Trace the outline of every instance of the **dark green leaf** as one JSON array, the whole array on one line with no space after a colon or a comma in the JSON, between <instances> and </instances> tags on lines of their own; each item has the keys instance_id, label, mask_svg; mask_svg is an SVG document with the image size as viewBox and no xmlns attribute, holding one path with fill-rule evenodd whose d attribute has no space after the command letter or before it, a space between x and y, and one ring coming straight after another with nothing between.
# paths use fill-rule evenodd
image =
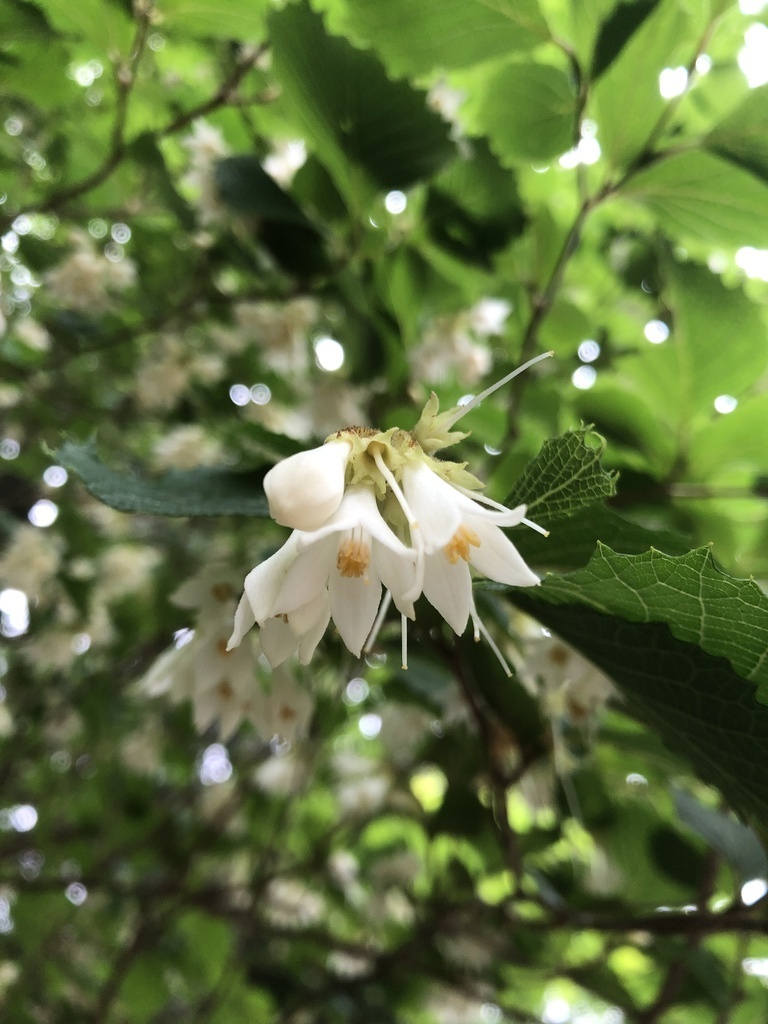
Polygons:
<instances>
[{"instance_id":1,"label":"dark green leaf","mask_svg":"<svg viewBox=\"0 0 768 1024\"><path fill-rule=\"evenodd\" d=\"M55 455L61 465L77 473L91 494L118 511L170 516L211 516L234 515L267 517L268 509L261 485L261 474L240 473L214 468L204 468L173 472L153 478L142 478L109 469L99 460L93 442L80 445L66 440Z\"/></svg>"},{"instance_id":2,"label":"dark green leaf","mask_svg":"<svg viewBox=\"0 0 768 1024\"><path fill-rule=\"evenodd\" d=\"M361 182L353 170L361 170L381 189L403 188L433 173L454 154L446 123L426 108L426 94L416 92L404 82L392 83L374 56L356 49L344 39L327 34L320 18L305 4L293 4L271 14L269 24L273 51L273 67L284 93L317 156L324 162L349 201L361 202Z\"/></svg>"},{"instance_id":3,"label":"dark green leaf","mask_svg":"<svg viewBox=\"0 0 768 1024\"><path fill-rule=\"evenodd\" d=\"M615 681L625 696L629 710L661 735L672 750L688 759L704 779L719 787L731 805L768 823L768 797L764 783L768 770L768 710L754 701L754 686L738 675L724 658L713 658L696 645L676 639L665 624L628 622L617 615L608 615L580 603L553 605L547 603L546 584L535 593L517 591L515 601L584 654Z\"/></svg>"},{"instance_id":4,"label":"dark green leaf","mask_svg":"<svg viewBox=\"0 0 768 1024\"><path fill-rule=\"evenodd\" d=\"M660 0L625 0L615 8L601 25L595 43L590 76L596 80L616 58L632 36L655 9Z\"/></svg>"},{"instance_id":5,"label":"dark green leaf","mask_svg":"<svg viewBox=\"0 0 768 1024\"><path fill-rule=\"evenodd\" d=\"M768 597L753 581L733 578L718 569L708 548L697 549L681 556L670 556L652 549L640 555L621 555L600 543L589 564L581 570L564 576L548 576L541 589L541 595L554 604L579 603L607 615L620 615L632 622L662 622L668 625L674 636L689 643L697 644L711 656L727 658L736 672L756 685L761 695L768 697Z\"/></svg>"},{"instance_id":6,"label":"dark green leaf","mask_svg":"<svg viewBox=\"0 0 768 1024\"><path fill-rule=\"evenodd\" d=\"M256 156L238 155L219 160L215 166L215 181L221 200L236 212L275 222L297 224L307 227L310 223L294 200L265 172Z\"/></svg>"}]
</instances>

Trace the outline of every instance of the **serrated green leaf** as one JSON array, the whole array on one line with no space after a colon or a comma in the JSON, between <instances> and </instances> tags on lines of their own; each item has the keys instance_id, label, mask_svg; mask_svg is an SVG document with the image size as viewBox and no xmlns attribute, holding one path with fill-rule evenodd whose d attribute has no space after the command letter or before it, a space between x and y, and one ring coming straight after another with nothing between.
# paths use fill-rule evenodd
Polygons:
<instances>
[{"instance_id":1,"label":"serrated green leaf","mask_svg":"<svg viewBox=\"0 0 768 1024\"><path fill-rule=\"evenodd\" d=\"M345 39L327 34L321 18L304 3L290 5L271 14L269 24L274 70L285 96L317 156L322 160L347 198L359 198L361 183L354 175L355 168L381 189L403 188L433 173L455 153L444 121L426 108L426 94L417 92L404 82L392 82L374 56L354 48Z\"/></svg>"},{"instance_id":2,"label":"serrated green leaf","mask_svg":"<svg viewBox=\"0 0 768 1024\"><path fill-rule=\"evenodd\" d=\"M533 47L549 38L547 25L535 0L502 0L490 3L485 0L419 0L418 5L409 0L348 0L344 3L334 0L322 0L321 6L327 10L331 27L377 49L394 74L418 76L436 69L458 69Z\"/></svg>"},{"instance_id":3,"label":"serrated green leaf","mask_svg":"<svg viewBox=\"0 0 768 1024\"><path fill-rule=\"evenodd\" d=\"M620 615L632 622L664 622L678 639L697 645L711 656L726 658L742 677L756 683L762 696L768 699L768 596L753 581L733 578L717 568L709 548L700 548L681 556L670 556L653 549L638 555L619 554L599 543L595 553L586 568L564 576L548 576L541 588L542 597L555 604L581 604L607 615Z\"/></svg>"},{"instance_id":4,"label":"serrated green leaf","mask_svg":"<svg viewBox=\"0 0 768 1024\"><path fill-rule=\"evenodd\" d=\"M659 228L675 240L687 238L713 246L738 247L748 245L763 248L768 247L768 186L752 174L725 160L702 151L688 151L669 156L634 174L623 184L620 195L641 203L656 216Z\"/></svg>"},{"instance_id":5,"label":"serrated green leaf","mask_svg":"<svg viewBox=\"0 0 768 1024\"><path fill-rule=\"evenodd\" d=\"M768 709L755 702L753 685L736 673L725 658L712 657L695 644L676 639L666 624L657 622L634 622L596 610L583 603L549 605L545 585L537 589L535 598L528 592L516 592L516 602L584 654L617 683L631 712L657 732L672 750L688 759L704 780L717 786L732 806L741 813L754 815L762 824L768 822L768 792L764 784L768 769Z\"/></svg>"},{"instance_id":6,"label":"serrated green leaf","mask_svg":"<svg viewBox=\"0 0 768 1024\"><path fill-rule=\"evenodd\" d=\"M686 37L687 19L676 0L662 0L650 16L642 22L594 88L590 108L599 127L599 139L604 157L615 167L627 166L643 149L663 112L666 104L659 91L659 74L665 67L677 65L676 52Z\"/></svg>"},{"instance_id":7,"label":"serrated green leaf","mask_svg":"<svg viewBox=\"0 0 768 1024\"><path fill-rule=\"evenodd\" d=\"M597 79L619 55L626 44L658 5L658 0L625 0L614 8L600 25L595 41L592 59L591 74L593 79ZM604 1L600 6L605 7Z\"/></svg>"},{"instance_id":8,"label":"serrated green leaf","mask_svg":"<svg viewBox=\"0 0 768 1024\"><path fill-rule=\"evenodd\" d=\"M99 460L93 442L82 445L67 441L58 450L56 457L60 464L80 477L89 493L111 507L124 512L171 516L210 516L237 515L265 517L269 514L259 474L241 473L215 468L202 467L198 469L172 472L153 478L140 478L128 473L119 473L107 467Z\"/></svg>"},{"instance_id":9,"label":"serrated green leaf","mask_svg":"<svg viewBox=\"0 0 768 1024\"><path fill-rule=\"evenodd\" d=\"M483 87L462 107L462 116L469 132L486 135L499 159L505 163L546 162L567 150L572 144L575 119L575 94L568 76L557 67L531 61L509 64L484 79Z\"/></svg>"},{"instance_id":10,"label":"serrated green leaf","mask_svg":"<svg viewBox=\"0 0 768 1024\"><path fill-rule=\"evenodd\" d=\"M529 516L549 522L556 517L567 517L587 506L614 495L616 486L616 475L605 471L600 463L605 446L604 440L589 428L583 428L546 441L538 455L525 469L505 503L512 506L526 503Z\"/></svg>"}]
</instances>

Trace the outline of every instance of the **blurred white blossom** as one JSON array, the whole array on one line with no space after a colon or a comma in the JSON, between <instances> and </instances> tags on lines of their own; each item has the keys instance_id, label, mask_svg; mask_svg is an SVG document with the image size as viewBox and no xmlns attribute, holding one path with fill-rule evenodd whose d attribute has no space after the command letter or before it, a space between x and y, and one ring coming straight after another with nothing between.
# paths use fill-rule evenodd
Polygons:
<instances>
[{"instance_id":1,"label":"blurred white blossom","mask_svg":"<svg viewBox=\"0 0 768 1024\"><path fill-rule=\"evenodd\" d=\"M65 308L89 312L102 312L112 307L114 293L122 292L134 285L136 278L136 270L132 261L125 257L117 261L108 259L105 254L97 252L91 239L84 232L73 232L74 251L45 275L43 291L49 299Z\"/></svg>"},{"instance_id":2,"label":"blurred white blossom","mask_svg":"<svg viewBox=\"0 0 768 1024\"><path fill-rule=\"evenodd\" d=\"M61 564L64 542L59 536L49 531L40 529L28 524L21 524L15 530L9 543L0 554L0 582L24 591L29 595L45 596L46 592L50 590L49 583L58 571Z\"/></svg>"},{"instance_id":3,"label":"blurred white blossom","mask_svg":"<svg viewBox=\"0 0 768 1024\"><path fill-rule=\"evenodd\" d=\"M192 133L184 138L182 143L189 153L190 161L189 167L183 178L183 183L192 193L197 210L200 224L204 226L214 224L222 218L226 212L219 195L215 179L215 167L217 162L229 154L229 149L220 130L200 118L194 122Z\"/></svg>"}]
</instances>

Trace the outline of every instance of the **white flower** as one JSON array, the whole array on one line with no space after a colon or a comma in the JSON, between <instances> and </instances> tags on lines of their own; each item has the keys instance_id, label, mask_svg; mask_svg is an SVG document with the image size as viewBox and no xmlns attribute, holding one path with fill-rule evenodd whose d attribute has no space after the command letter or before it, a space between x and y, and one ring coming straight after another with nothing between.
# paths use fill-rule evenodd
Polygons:
<instances>
[{"instance_id":1,"label":"white flower","mask_svg":"<svg viewBox=\"0 0 768 1024\"><path fill-rule=\"evenodd\" d=\"M262 161L263 168L277 183L284 187L289 187L296 173L306 161L307 155L306 146L303 140L280 140L275 143L274 148Z\"/></svg>"},{"instance_id":2,"label":"white flower","mask_svg":"<svg viewBox=\"0 0 768 1024\"><path fill-rule=\"evenodd\" d=\"M278 665L298 649L300 660L307 664L332 616L346 647L358 656L373 643L391 600L401 613L403 668L407 667L406 618L415 618L414 603L422 592L458 634L463 632L471 615L476 638L483 634L508 672L506 663L480 619L474 605L470 565L491 579L511 586L532 586L540 583L501 529L521 523L541 529L525 519L526 506L508 509L476 493L483 485L459 464L434 458L435 453L467 436L450 428L488 395L549 352L526 363L463 406L439 415L437 396L432 395L412 432L394 427L384 433L368 427L348 427L327 438L323 446L285 459L266 474L265 489L273 518L295 531L282 548L248 574L227 649L237 646L254 623L261 627L261 645L270 664ZM382 583L387 591L382 604Z\"/></svg>"},{"instance_id":3,"label":"white flower","mask_svg":"<svg viewBox=\"0 0 768 1024\"><path fill-rule=\"evenodd\" d=\"M323 445L317 448L288 457L275 465L264 477L264 488L269 504L271 516L281 525L304 531L316 530L338 509L344 493L346 468L352 448L348 442L342 440Z\"/></svg>"},{"instance_id":4,"label":"white flower","mask_svg":"<svg viewBox=\"0 0 768 1024\"><path fill-rule=\"evenodd\" d=\"M139 684L140 691L152 697L168 692L173 700L192 699L195 727L202 733L217 720L222 739L234 732L244 718L248 718L265 741L276 735L291 741L307 730L313 707L313 700L287 669L265 673L257 663L258 652L251 643L240 646L237 650L228 650L226 638L230 630L235 594L226 572L209 571L183 584L172 597L178 606L197 610L195 629L181 634L173 647L161 655Z\"/></svg>"},{"instance_id":5,"label":"white flower","mask_svg":"<svg viewBox=\"0 0 768 1024\"><path fill-rule=\"evenodd\" d=\"M459 635L465 630L470 613L476 622L469 563L490 579L513 586L533 586L540 582L499 527L517 525L523 521L526 509L524 505L512 510L497 511L486 508L440 477L425 462L406 465L403 472L403 489L406 500L416 519L426 553L423 590L426 597Z\"/></svg>"},{"instance_id":6,"label":"white flower","mask_svg":"<svg viewBox=\"0 0 768 1024\"><path fill-rule=\"evenodd\" d=\"M401 613L413 617L413 599L408 597L415 579L414 553L399 540L380 514L372 487L356 484L345 491L336 510L321 527L311 532L296 531L282 549L251 572L245 582L245 593L238 610L230 646L236 645L255 620L262 628L261 643L269 662L275 666L299 648L300 661L308 662L331 616L349 650L358 655L371 631L380 604L382 583L387 587ZM331 493L321 497L326 505L336 497Z\"/></svg>"}]
</instances>

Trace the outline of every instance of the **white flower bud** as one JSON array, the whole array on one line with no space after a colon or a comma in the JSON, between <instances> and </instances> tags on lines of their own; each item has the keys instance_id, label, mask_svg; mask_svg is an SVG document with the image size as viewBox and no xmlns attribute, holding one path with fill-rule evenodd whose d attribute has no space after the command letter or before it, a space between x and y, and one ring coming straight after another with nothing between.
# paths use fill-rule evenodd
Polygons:
<instances>
[{"instance_id":1,"label":"white flower bud","mask_svg":"<svg viewBox=\"0 0 768 1024\"><path fill-rule=\"evenodd\" d=\"M264 477L264 487L272 517L281 525L303 531L313 531L321 527L340 505L344 492L346 467L352 447L346 440L331 441L317 448L288 457L272 468Z\"/></svg>"}]
</instances>

